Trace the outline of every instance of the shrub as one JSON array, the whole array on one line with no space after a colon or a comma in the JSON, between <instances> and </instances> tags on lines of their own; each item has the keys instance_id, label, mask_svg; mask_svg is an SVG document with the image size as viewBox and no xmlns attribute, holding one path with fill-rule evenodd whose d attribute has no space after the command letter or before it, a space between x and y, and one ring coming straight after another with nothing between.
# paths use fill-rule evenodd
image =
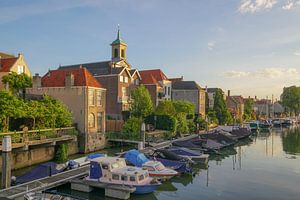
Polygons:
<instances>
[{"instance_id":1,"label":"shrub","mask_svg":"<svg viewBox=\"0 0 300 200\"><path fill-rule=\"evenodd\" d=\"M63 163L67 161L68 159L68 144L61 144L57 146L56 145L55 161L59 163Z\"/></svg>"},{"instance_id":2,"label":"shrub","mask_svg":"<svg viewBox=\"0 0 300 200\"><path fill-rule=\"evenodd\" d=\"M167 130L173 132L171 133L175 133L176 132L177 122L176 118L173 117L168 115L159 115L157 116L156 127L158 129Z\"/></svg>"},{"instance_id":3,"label":"shrub","mask_svg":"<svg viewBox=\"0 0 300 200\"><path fill-rule=\"evenodd\" d=\"M131 117L131 118L127 120L123 126L123 132L124 138L131 139L140 139L140 135L141 129L142 120L138 118L134 117Z\"/></svg>"},{"instance_id":4,"label":"shrub","mask_svg":"<svg viewBox=\"0 0 300 200\"><path fill-rule=\"evenodd\" d=\"M180 134L178 135L188 133L189 129L188 128L188 124L186 118L186 114L184 113L178 113L176 116L177 122L177 126L176 130L177 134Z\"/></svg>"}]
</instances>

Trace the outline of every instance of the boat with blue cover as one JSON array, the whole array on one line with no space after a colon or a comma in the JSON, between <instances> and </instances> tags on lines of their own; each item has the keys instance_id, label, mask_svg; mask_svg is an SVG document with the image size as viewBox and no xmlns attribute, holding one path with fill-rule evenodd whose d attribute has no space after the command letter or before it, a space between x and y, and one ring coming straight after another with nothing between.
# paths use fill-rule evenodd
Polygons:
<instances>
[{"instance_id":1,"label":"boat with blue cover","mask_svg":"<svg viewBox=\"0 0 300 200\"><path fill-rule=\"evenodd\" d=\"M148 171L143 169L139 167L127 166L125 160L126 159L115 157L99 157L91 160L90 165L90 171L89 176L85 178L86 180L113 185L126 186L135 187L136 189L134 193L137 194L144 194L151 193L157 189L161 184L159 181L150 177Z\"/></svg>"},{"instance_id":2,"label":"boat with blue cover","mask_svg":"<svg viewBox=\"0 0 300 200\"><path fill-rule=\"evenodd\" d=\"M172 169L167 167L160 162L158 161L153 160L149 160L145 155L137 150L133 149L126 152L124 157L127 162L137 167L141 167L148 170L150 176L159 178L165 180L163 179L168 179L173 177L174 176L179 175L177 174L179 173Z\"/></svg>"}]
</instances>

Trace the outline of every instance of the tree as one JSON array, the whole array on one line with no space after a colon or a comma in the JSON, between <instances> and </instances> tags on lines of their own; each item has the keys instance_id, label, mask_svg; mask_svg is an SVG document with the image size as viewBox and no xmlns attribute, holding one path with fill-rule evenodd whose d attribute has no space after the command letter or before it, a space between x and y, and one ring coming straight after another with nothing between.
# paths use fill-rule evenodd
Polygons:
<instances>
[{"instance_id":1,"label":"tree","mask_svg":"<svg viewBox=\"0 0 300 200\"><path fill-rule=\"evenodd\" d=\"M296 114L300 113L299 112L300 106L300 87L292 86L290 87L285 87L281 96L282 98L282 103L285 107L290 108L288 109Z\"/></svg>"},{"instance_id":2,"label":"tree","mask_svg":"<svg viewBox=\"0 0 300 200\"><path fill-rule=\"evenodd\" d=\"M175 116L176 112L176 110L172 101L168 100L163 100L165 101L160 101L156 109L155 114L160 115L166 115Z\"/></svg>"},{"instance_id":3,"label":"tree","mask_svg":"<svg viewBox=\"0 0 300 200\"><path fill-rule=\"evenodd\" d=\"M252 120L254 116L254 112L253 107L254 103L253 99L247 98L249 99L245 99L244 104L244 117L243 115L244 120Z\"/></svg>"},{"instance_id":4,"label":"tree","mask_svg":"<svg viewBox=\"0 0 300 200\"><path fill-rule=\"evenodd\" d=\"M193 118L195 113L195 108L194 104L188 101L181 101L177 100L179 101L173 101L173 103L176 113L184 113L188 116L190 117L188 118Z\"/></svg>"},{"instance_id":5,"label":"tree","mask_svg":"<svg viewBox=\"0 0 300 200\"><path fill-rule=\"evenodd\" d=\"M138 118L145 119L146 116L150 115L153 111L153 105L151 99L151 97L148 91L145 87L146 86L141 85L133 90L131 94L131 100L132 98L131 104L130 111L132 115L133 116Z\"/></svg>"},{"instance_id":6,"label":"tree","mask_svg":"<svg viewBox=\"0 0 300 200\"><path fill-rule=\"evenodd\" d=\"M219 124L227 124L232 122L232 117L229 111L228 110L226 103L224 99L224 94L222 90L221 89L217 89L215 94L214 101L214 108L213 110L215 111L217 119L218 119Z\"/></svg>"},{"instance_id":7,"label":"tree","mask_svg":"<svg viewBox=\"0 0 300 200\"><path fill-rule=\"evenodd\" d=\"M7 75L3 76L2 80L3 84L8 84L9 88L10 91L15 95L19 94L20 92L25 90L25 88L32 87L32 78L27 75L23 73L22 74L18 74L14 72L12 72Z\"/></svg>"},{"instance_id":8,"label":"tree","mask_svg":"<svg viewBox=\"0 0 300 200\"><path fill-rule=\"evenodd\" d=\"M189 129L188 127L188 123L186 119L186 114L181 112L179 113L177 113L176 116L177 122L177 126L176 131L178 135L179 135L183 134L188 133Z\"/></svg>"}]
</instances>

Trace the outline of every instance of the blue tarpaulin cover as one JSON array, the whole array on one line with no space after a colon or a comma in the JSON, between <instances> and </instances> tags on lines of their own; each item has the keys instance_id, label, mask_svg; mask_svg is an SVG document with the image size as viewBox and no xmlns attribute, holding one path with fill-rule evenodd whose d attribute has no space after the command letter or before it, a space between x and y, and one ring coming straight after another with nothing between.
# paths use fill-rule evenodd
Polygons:
<instances>
[{"instance_id":1,"label":"blue tarpaulin cover","mask_svg":"<svg viewBox=\"0 0 300 200\"><path fill-rule=\"evenodd\" d=\"M125 157L125 160L129 162L135 166L139 167L143 167L142 166L144 163L149 161L149 158L148 160L142 152L141 154L138 150L132 149L134 150L130 150L127 152L126 153L124 159Z\"/></svg>"},{"instance_id":2,"label":"blue tarpaulin cover","mask_svg":"<svg viewBox=\"0 0 300 200\"><path fill-rule=\"evenodd\" d=\"M61 170L56 170L57 164L53 162L49 162L47 163L41 164L37 166L28 172L23 175L17 177L16 179L16 183L19 184L31 181L42 178L59 173L63 171L63 169Z\"/></svg>"},{"instance_id":3,"label":"blue tarpaulin cover","mask_svg":"<svg viewBox=\"0 0 300 200\"><path fill-rule=\"evenodd\" d=\"M95 154L91 154L87 155L88 160L89 159L92 159L100 157L105 157L105 154L97 153L93 153Z\"/></svg>"}]
</instances>

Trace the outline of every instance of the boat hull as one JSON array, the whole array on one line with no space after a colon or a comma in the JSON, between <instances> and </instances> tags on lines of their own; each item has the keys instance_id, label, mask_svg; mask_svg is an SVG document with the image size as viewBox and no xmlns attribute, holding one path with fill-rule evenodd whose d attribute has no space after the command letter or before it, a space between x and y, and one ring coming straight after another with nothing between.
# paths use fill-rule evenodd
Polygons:
<instances>
[{"instance_id":1,"label":"boat hull","mask_svg":"<svg viewBox=\"0 0 300 200\"><path fill-rule=\"evenodd\" d=\"M141 185L137 186L134 186L136 189L134 193L135 194L146 194L154 192L160 185L161 184L152 184L154 185L150 184L152 185L147 185L139 186Z\"/></svg>"}]
</instances>

